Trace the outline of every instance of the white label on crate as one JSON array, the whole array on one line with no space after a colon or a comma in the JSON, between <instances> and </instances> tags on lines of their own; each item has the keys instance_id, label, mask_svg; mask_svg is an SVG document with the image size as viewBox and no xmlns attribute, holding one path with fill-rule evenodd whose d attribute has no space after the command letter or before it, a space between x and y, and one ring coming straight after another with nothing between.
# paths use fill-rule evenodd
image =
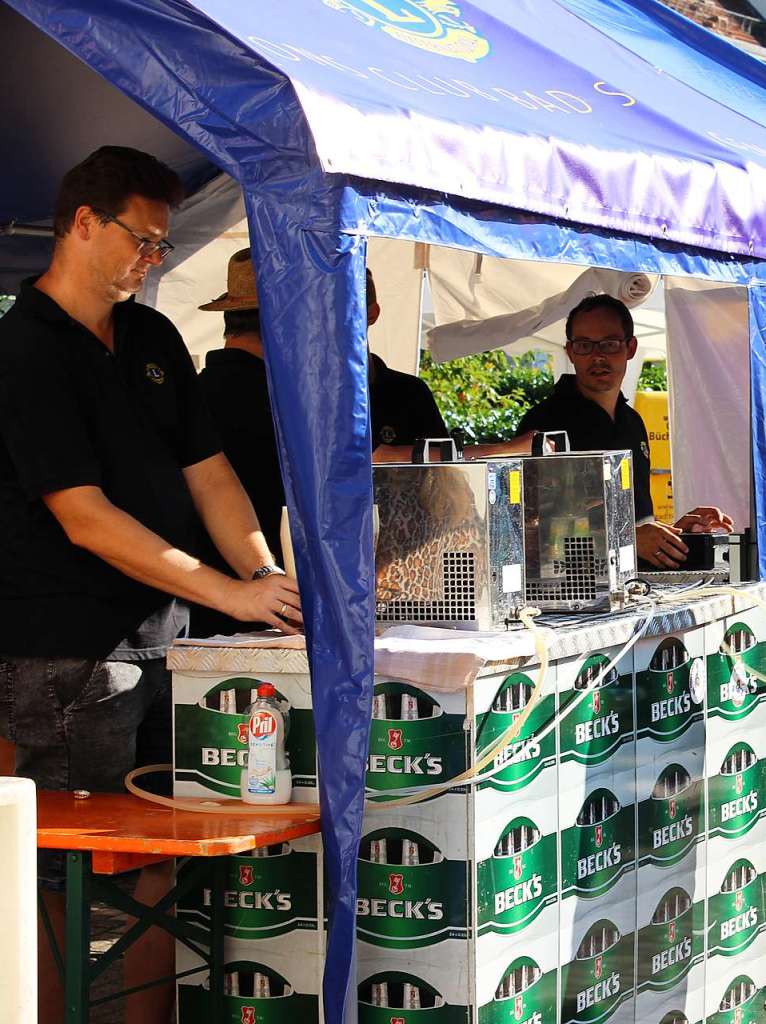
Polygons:
<instances>
[{"instance_id":1,"label":"white label on crate","mask_svg":"<svg viewBox=\"0 0 766 1024\"><path fill-rule=\"evenodd\" d=\"M487 474L487 484L489 492L497 490L497 475L495 471L489 470Z\"/></svg>"},{"instance_id":2,"label":"white label on crate","mask_svg":"<svg viewBox=\"0 0 766 1024\"><path fill-rule=\"evenodd\" d=\"M517 593L521 591L522 587L522 568L520 564L508 565L502 567L502 589L503 593Z\"/></svg>"},{"instance_id":3,"label":"white label on crate","mask_svg":"<svg viewBox=\"0 0 766 1024\"><path fill-rule=\"evenodd\" d=\"M620 546L619 553L619 564L621 573L633 572L635 568L635 553L633 545Z\"/></svg>"},{"instance_id":4,"label":"white label on crate","mask_svg":"<svg viewBox=\"0 0 766 1024\"><path fill-rule=\"evenodd\" d=\"M605 482L611 480L611 464L608 460L604 460L603 467L603 478Z\"/></svg>"},{"instance_id":5,"label":"white label on crate","mask_svg":"<svg viewBox=\"0 0 766 1024\"><path fill-rule=\"evenodd\" d=\"M490 488L488 492L488 499L490 505L495 505L497 500L497 494L496 489Z\"/></svg>"}]
</instances>

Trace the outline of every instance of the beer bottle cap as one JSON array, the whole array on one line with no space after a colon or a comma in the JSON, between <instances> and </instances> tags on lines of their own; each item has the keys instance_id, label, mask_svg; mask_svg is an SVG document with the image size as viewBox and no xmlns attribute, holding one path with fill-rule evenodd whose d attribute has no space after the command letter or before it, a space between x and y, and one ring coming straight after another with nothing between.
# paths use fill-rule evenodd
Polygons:
<instances>
[{"instance_id":1,"label":"beer bottle cap","mask_svg":"<svg viewBox=\"0 0 766 1024\"><path fill-rule=\"evenodd\" d=\"M263 683L258 686L257 692L259 697L269 698L276 696L276 690L273 684L269 683Z\"/></svg>"}]
</instances>

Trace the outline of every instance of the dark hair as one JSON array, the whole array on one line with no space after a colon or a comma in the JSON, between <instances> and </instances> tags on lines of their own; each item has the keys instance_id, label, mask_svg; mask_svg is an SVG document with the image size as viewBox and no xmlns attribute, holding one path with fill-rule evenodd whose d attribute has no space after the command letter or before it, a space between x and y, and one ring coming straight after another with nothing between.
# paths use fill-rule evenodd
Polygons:
<instances>
[{"instance_id":1,"label":"dark hair","mask_svg":"<svg viewBox=\"0 0 766 1024\"><path fill-rule=\"evenodd\" d=\"M249 333L260 333L260 314L258 308L243 310L224 310L224 338L235 337Z\"/></svg>"},{"instance_id":2,"label":"dark hair","mask_svg":"<svg viewBox=\"0 0 766 1024\"><path fill-rule=\"evenodd\" d=\"M102 210L117 217L125 208L128 198L133 195L164 202L173 207L178 205L184 197L183 185L176 172L151 155L132 148L115 146L102 146L65 174L61 182L54 209L54 234L59 239L70 231L77 208L87 206Z\"/></svg>"},{"instance_id":3,"label":"dark hair","mask_svg":"<svg viewBox=\"0 0 766 1024\"><path fill-rule=\"evenodd\" d=\"M374 279L372 273L369 269L366 269L366 304L368 311L371 306L377 302L376 289Z\"/></svg>"},{"instance_id":4,"label":"dark hair","mask_svg":"<svg viewBox=\"0 0 766 1024\"><path fill-rule=\"evenodd\" d=\"M571 310L567 318L565 330L567 340L572 341L572 325L575 317L581 313L588 313L595 309L605 309L614 313L620 320L622 326L624 337L626 341L634 336L634 324L632 316L627 306L620 300L608 294L600 294L587 297Z\"/></svg>"}]
</instances>

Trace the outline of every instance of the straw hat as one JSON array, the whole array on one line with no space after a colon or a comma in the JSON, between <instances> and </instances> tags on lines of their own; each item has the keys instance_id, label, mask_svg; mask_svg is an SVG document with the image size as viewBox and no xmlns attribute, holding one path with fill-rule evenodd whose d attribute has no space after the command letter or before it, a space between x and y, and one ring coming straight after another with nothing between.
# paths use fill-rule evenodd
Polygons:
<instances>
[{"instance_id":1,"label":"straw hat","mask_svg":"<svg viewBox=\"0 0 766 1024\"><path fill-rule=\"evenodd\" d=\"M238 251L229 259L227 279L227 291L216 299L197 308L204 311L227 311L259 309L259 302L250 247Z\"/></svg>"}]
</instances>

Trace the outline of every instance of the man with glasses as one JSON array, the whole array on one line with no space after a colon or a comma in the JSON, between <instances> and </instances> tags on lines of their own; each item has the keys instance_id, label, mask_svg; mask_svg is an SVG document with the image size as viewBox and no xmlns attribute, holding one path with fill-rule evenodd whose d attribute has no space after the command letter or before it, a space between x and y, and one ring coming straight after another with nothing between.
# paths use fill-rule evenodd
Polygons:
<instances>
[{"instance_id":1,"label":"man with glasses","mask_svg":"<svg viewBox=\"0 0 766 1024\"><path fill-rule=\"evenodd\" d=\"M173 248L166 239L170 210L182 197L181 182L173 171L146 153L120 147L102 147L64 176L54 210L55 245L50 266L41 276L24 281L14 306L0 321L0 736L15 744L16 771L46 789L120 792L125 774L135 766L171 761L171 700L164 654L188 622L188 609L175 598L200 603L242 620L265 621L293 633L301 619L297 584L275 566L251 504L223 453L201 397L196 372L179 334L165 316L133 300L148 274ZM125 988L172 974L173 940L152 928L125 958ZM38 864L43 900L60 943L63 938L64 902L63 855L44 851ZM63 995L45 934L40 928L40 1010L48 1024L63 1020ZM174 990L167 985L128 997L126 1020L132 1024L167 1024ZM136 890L137 899L153 905L170 886L169 866L145 868ZM197 547L201 520L236 577L210 568L189 553Z\"/></svg>"},{"instance_id":2,"label":"man with glasses","mask_svg":"<svg viewBox=\"0 0 766 1024\"><path fill-rule=\"evenodd\" d=\"M673 526L655 521L650 489L650 466L648 436L640 415L630 407L620 390L629 360L635 356L637 345L632 317L628 308L619 299L604 294L585 298L570 312L566 322L566 351L576 373L561 376L550 396L526 414L519 426L519 432L566 430L573 451L629 449L632 453L637 550L639 557L655 568L676 569L686 558L689 550L680 538L681 532L707 532L718 529L731 532L733 521L715 507L699 507L688 513Z\"/></svg>"}]
</instances>

